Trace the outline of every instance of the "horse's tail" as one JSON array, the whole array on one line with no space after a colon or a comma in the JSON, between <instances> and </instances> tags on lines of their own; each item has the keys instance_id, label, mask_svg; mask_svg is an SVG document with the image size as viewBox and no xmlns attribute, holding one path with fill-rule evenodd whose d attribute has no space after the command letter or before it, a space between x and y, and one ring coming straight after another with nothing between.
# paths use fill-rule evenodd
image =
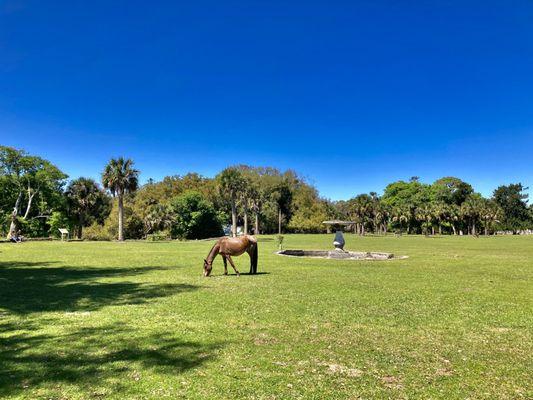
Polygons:
<instances>
[{"instance_id":1,"label":"horse's tail","mask_svg":"<svg viewBox=\"0 0 533 400\"><path fill-rule=\"evenodd\" d=\"M257 273L258 259L258 246L257 242L253 243L252 244L251 259L252 273L255 274Z\"/></svg>"}]
</instances>

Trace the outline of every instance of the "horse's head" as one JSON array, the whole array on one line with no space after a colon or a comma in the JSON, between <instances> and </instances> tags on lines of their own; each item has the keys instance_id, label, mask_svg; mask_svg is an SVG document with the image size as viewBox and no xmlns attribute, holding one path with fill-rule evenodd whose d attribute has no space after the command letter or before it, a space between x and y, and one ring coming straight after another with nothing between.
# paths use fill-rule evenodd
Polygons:
<instances>
[{"instance_id":1,"label":"horse's head","mask_svg":"<svg viewBox=\"0 0 533 400\"><path fill-rule=\"evenodd\" d=\"M204 277L208 277L210 274L212 270L212 262L208 262L208 261L204 259L204 267L203 265L204 273Z\"/></svg>"}]
</instances>

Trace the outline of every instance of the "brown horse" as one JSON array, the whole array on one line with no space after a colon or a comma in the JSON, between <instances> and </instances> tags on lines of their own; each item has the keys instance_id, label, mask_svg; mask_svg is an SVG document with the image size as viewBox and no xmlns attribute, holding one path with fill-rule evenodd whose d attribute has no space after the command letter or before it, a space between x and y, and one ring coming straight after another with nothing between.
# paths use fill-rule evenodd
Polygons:
<instances>
[{"instance_id":1,"label":"brown horse","mask_svg":"<svg viewBox=\"0 0 533 400\"><path fill-rule=\"evenodd\" d=\"M251 263L250 270L250 274L257 274L258 254L257 240L253 236L246 235L238 237L224 237L218 240L209 252L207 259L204 260L204 276L208 277L212 270L212 265L215 258L220 253L224 263L224 275L228 275L227 268L227 262L228 260L238 276L240 275L235 266L231 257L232 256L239 256L246 252L249 254Z\"/></svg>"}]
</instances>

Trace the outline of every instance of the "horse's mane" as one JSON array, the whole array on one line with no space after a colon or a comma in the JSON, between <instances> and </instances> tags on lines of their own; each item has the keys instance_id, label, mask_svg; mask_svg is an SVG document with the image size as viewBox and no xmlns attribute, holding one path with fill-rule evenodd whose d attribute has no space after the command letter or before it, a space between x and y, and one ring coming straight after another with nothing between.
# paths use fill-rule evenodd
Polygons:
<instances>
[{"instance_id":1,"label":"horse's mane","mask_svg":"<svg viewBox=\"0 0 533 400\"><path fill-rule=\"evenodd\" d=\"M211 262L213 261L213 260L216 256L220 247L220 240L218 240L213 246L210 251L207 257L207 260Z\"/></svg>"}]
</instances>

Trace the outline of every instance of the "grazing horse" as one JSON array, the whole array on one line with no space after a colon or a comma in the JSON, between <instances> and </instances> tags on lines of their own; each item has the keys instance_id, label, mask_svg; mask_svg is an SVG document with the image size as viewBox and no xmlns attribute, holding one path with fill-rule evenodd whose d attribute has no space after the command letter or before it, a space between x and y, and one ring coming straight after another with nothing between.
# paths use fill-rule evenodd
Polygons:
<instances>
[{"instance_id":1,"label":"grazing horse","mask_svg":"<svg viewBox=\"0 0 533 400\"><path fill-rule=\"evenodd\" d=\"M240 275L235 266L231 257L232 256L239 256L246 252L249 254L251 263L250 270L250 274L257 274L258 254L257 240L252 236L244 235L239 237L223 237L217 241L210 251L206 259L204 259L204 276L208 277L212 270L212 265L215 258L220 253L224 263L224 275L228 275L227 268L227 262L228 260L238 276Z\"/></svg>"}]
</instances>

